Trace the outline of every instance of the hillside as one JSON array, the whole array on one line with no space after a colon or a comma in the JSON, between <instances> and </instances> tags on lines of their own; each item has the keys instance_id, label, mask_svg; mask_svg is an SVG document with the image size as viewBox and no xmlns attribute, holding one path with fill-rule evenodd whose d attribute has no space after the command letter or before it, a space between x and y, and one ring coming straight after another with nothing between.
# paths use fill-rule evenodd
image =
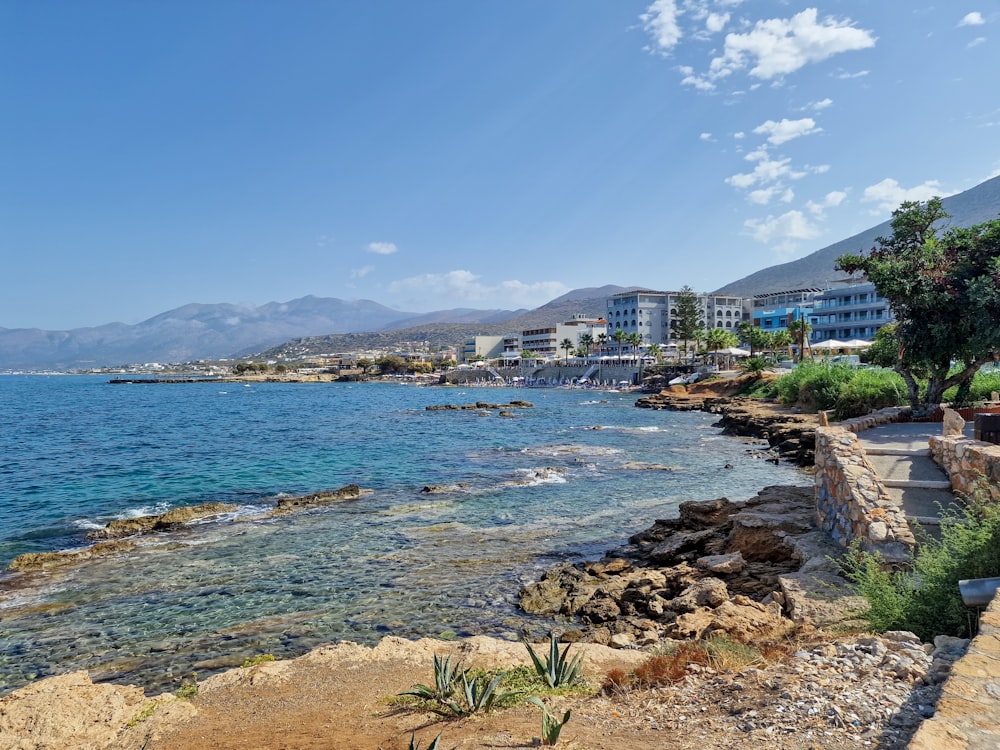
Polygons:
<instances>
[{"instance_id":1,"label":"hillside","mask_svg":"<svg viewBox=\"0 0 1000 750\"><path fill-rule=\"evenodd\" d=\"M768 267L721 287L714 293L744 296L811 287L824 288L837 279L843 279L846 275L834 269L836 258L847 253L866 252L871 249L877 237L891 235L891 223L887 221L851 237L828 246L802 258L786 263ZM944 208L951 216L946 225L964 227L988 221L1000 217L1000 177L995 177L966 191L943 199Z\"/></svg>"},{"instance_id":2,"label":"hillside","mask_svg":"<svg viewBox=\"0 0 1000 750\"><path fill-rule=\"evenodd\" d=\"M465 339L477 335L497 335L550 325L567 320L577 314L603 316L606 309L606 298L612 294L637 288L612 285L574 290L540 307L500 322L459 324L426 324L406 328L297 338L263 351L245 352L244 357L253 354L260 358L274 359L281 357L291 358L328 353L394 348L402 342L427 342L431 347L460 346Z\"/></svg>"}]
</instances>

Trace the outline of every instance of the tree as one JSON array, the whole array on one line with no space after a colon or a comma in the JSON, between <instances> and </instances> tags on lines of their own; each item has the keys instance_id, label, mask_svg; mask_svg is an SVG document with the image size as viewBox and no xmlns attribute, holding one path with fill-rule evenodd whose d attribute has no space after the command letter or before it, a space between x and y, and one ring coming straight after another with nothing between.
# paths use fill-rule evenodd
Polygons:
<instances>
[{"instance_id":1,"label":"tree","mask_svg":"<svg viewBox=\"0 0 1000 750\"><path fill-rule=\"evenodd\" d=\"M738 327L738 334L740 341L747 345L750 350L750 356L753 357L757 351L762 350L768 346L769 342L768 333L762 329L753 325L748 322L741 322Z\"/></svg>"},{"instance_id":2,"label":"tree","mask_svg":"<svg viewBox=\"0 0 1000 750\"><path fill-rule=\"evenodd\" d=\"M775 352L780 349L785 349L787 354L790 354L789 350L793 342L792 334L787 330L782 329L771 332L771 341L772 351Z\"/></svg>"},{"instance_id":3,"label":"tree","mask_svg":"<svg viewBox=\"0 0 1000 750\"><path fill-rule=\"evenodd\" d=\"M805 347L808 347L808 335L811 330L811 326L807 319L803 318L789 323L788 330L797 345L797 357L796 361L801 362L804 356Z\"/></svg>"},{"instance_id":4,"label":"tree","mask_svg":"<svg viewBox=\"0 0 1000 750\"><path fill-rule=\"evenodd\" d=\"M655 358L658 364L662 362L662 346L658 343L654 342L647 347L647 353Z\"/></svg>"},{"instance_id":5,"label":"tree","mask_svg":"<svg viewBox=\"0 0 1000 750\"><path fill-rule=\"evenodd\" d=\"M620 364L621 360L623 342L627 339L628 335L623 329L619 328L615 330L612 339L616 342L618 351L618 359Z\"/></svg>"},{"instance_id":6,"label":"tree","mask_svg":"<svg viewBox=\"0 0 1000 750\"><path fill-rule=\"evenodd\" d=\"M584 356L589 356L595 342L594 336L589 333L584 333L579 338L579 345L584 351Z\"/></svg>"},{"instance_id":7,"label":"tree","mask_svg":"<svg viewBox=\"0 0 1000 750\"><path fill-rule=\"evenodd\" d=\"M951 228L939 235L936 225L948 216L939 197L924 202L906 201L893 213L891 238L876 238L876 245L867 256L849 254L838 257L836 267L849 273L863 272L881 296L888 300L897 321L895 332L899 345L894 368L907 383L909 400L914 409L928 410L939 403L946 389L958 385L960 394L970 386L974 374L1000 350L1000 218L967 228ZM922 399L918 379L926 379L926 390ZM957 367L951 375L953 361Z\"/></svg>"},{"instance_id":8,"label":"tree","mask_svg":"<svg viewBox=\"0 0 1000 750\"><path fill-rule=\"evenodd\" d=\"M607 342L608 338L606 333L599 333L596 339L596 343L598 347L599 351L603 351L603 349Z\"/></svg>"},{"instance_id":9,"label":"tree","mask_svg":"<svg viewBox=\"0 0 1000 750\"><path fill-rule=\"evenodd\" d=\"M568 363L568 358L569 352L573 350L575 346L574 342L569 338L564 338L560 343L560 348L564 350L564 361Z\"/></svg>"},{"instance_id":10,"label":"tree","mask_svg":"<svg viewBox=\"0 0 1000 750\"><path fill-rule=\"evenodd\" d=\"M707 331L705 337L706 345L709 351L716 352L722 349L733 347L738 343L738 337L731 331L720 328L712 328Z\"/></svg>"},{"instance_id":11,"label":"tree","mask_svg":"<svg viewBox=\"0 0 1000 750\"><path fill-rule=\"evenodd\" d=\"M687 352L689 340L698 340L699 333L704 325L702 308L697 295L689 286L684 285L678 293L675 310L671 315L670 328L674 338L683 342L683 348Z\"/></svg>"},{"instance_id":12,"label":"tree","mask_svg":"<svg viewBox=\"0 0 1000 750\"><path fill-rule=\"evenodd\" d=\"M626 343L632 347L634 356L638 358L639 349L642 345L643 341L642 335L637 332L630 332L626 338Z\"/></svg>"}]
</instances>

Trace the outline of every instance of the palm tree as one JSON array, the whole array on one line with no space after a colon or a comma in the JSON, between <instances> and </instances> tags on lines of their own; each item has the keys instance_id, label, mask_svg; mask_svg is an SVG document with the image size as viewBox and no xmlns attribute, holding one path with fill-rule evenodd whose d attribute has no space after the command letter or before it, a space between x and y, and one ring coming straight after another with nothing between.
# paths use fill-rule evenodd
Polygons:
<instances>
[{"instance_id":1,"label":"palm tree","mask_svg":"<svg viewBox=\"0 0 1000 750\"><path fill-rule=\"evenodd\" d=\"M662 349L660 343L651 343L647 348L647 353L652 356L656 358L657 363L662 363Z\"/></svg>"},{"instance_id":2,"label":"palm tree","mask_svg":"<svg viewBox=\"0 0 1000 750\"><path fill-rule=\"evenodd\" d=\"M584 356L589 356L592 348L595 342L593 335L589 333L584 333L579 338L579 342L580 346L585 352Z\"/></svg>"},{"instance_id":3,"label":"palm tree","mask_svg":"<svg viewBox=\"0 0 1000 750\"><path fill-rule=\"evenodd\" d=\"M568 363L568 356L569 352L575 348L575 346L572 340L568 338L564 338L560 343L560 348L564 350L564 362Z\"/></svg>"},{"instance_id":4,"label":"palm tree","mask_svg":"<svg viewBox=\"0 0 1000 750\"><path fill-rule=\"evenodd\" d=\"M791 356L790 350L793 340L791 333L787 330L781 329L773 332L772 335L772 344L775 349L785 349L787 354Z\"/></svg>"},{"instance_id":5,"label":"palm tree","mask_svg":"<svg viewBox=\"0 0 1000 750\"><path fill-rule=\"evenodd\" d=\"M596 342L599 351L603 351L603 349L606 344L608 339L607 334L603 332L597 335Z\"/></svg>"},{"instance_id":6,"label":"palm tree","mask_svg":"<svg viewBox=\"0 0 1000 750\"><path fill-rule=\"evenodd\" d=\"M808 335L811 330L811 326L806 318L802 318L791 322L788 326L788 330L797 344L797 361L801 362L804 356L806 347L808 347Z\"/></svg>"},{"instance_id":7,"label":"palm tree","mask_svg":"<svg viewBox=\"0 0 1000 750\"><path fill-rule=\"evenodd\" d=\"M617 344L619 365L621 362L621 358L623 342L627 339L628 335L624 330L625 329L617 328L612 337Z\"/></svg>"}]
</instances>

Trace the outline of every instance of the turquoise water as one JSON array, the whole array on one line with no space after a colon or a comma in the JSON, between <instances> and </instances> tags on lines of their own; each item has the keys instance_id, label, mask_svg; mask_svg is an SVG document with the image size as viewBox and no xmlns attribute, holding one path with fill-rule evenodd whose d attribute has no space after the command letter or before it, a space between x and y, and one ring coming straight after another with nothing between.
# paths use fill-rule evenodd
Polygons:
<instances>
[{"instance_id":1,"label":"turquoise water","mask_svg":"<svg viewBox=\"0 0 1000 750\"><path fill-rule=\"evenodd\" d=\"M524 628L543 634L551 623L524 615L516 607L517 589L555 561L599 556L657 518L671 517L682 500L750 496L766 484L807 484L799 470L766 462L745 442L720 436L712 415L635 409L635 395L591 391L435 388L385 384L237 384L110 385L101 377L0 377L0 567L21 553L82 547L87 531L114 520L216 499L236 504L240 510L214 522L146 537L138 551L43 575L0 577L0 693L40 677L86 667L97 678L168 690L196 671L199 677L262 652L287 657L342 638L371 644L386 634L403 636L488 634L512 639ZM283 494L303 494L353 483L375 491L362 499L276 518L252 519ZM501 402L520 398L536 404L506 419L470 411L425 411L427 404ZM628 460L674 466L674 472L623 469ZM468 485L444 494L421 494L424 485Z\"/></svg>"}]
</instances>

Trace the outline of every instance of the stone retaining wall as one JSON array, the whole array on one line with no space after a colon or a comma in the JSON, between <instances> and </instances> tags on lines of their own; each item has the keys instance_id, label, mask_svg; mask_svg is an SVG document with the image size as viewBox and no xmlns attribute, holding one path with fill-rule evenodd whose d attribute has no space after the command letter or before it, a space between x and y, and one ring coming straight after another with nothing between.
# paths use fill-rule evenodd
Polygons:
<instances>
[{"instance_id":1,"label":"stone retaining wall","mask_svg":"<svg viewBox=\"0 0 1000 750\"><path fill-rule=\"evenodd\" d=\"M978 635L972 640L966 653L952 666L950 674L943 686L941 696L937 702L934 716L923 721L908 745L909 750L995 750L1000 744L1000 596L996 596L981 617Z\"/></svg>"},{"instance_id":2,"label":"stone retaining wall","mask_svg":"<svg viewBox=\"0 0 1000 750\"><path fill-rule=\"evenodd\" d=\"M954 492L966 495L971 495L981 479L981 486L989 492L991 501L1000 502L1000 446L974 440L960 436L932 436L929 441L934 461L946 471L951 481Z\"/></svg>"},{"instance_id":3,"label":"stone retaining wall","mask_svg":"<svg viewBox=\"0 0 1000 750\"><path fill-rule=\"evenodd\" d=\"M837 543L846 547L856 540L861 540L863 548L872 552L880 552L889 562L902 562L908 558L915 541L903 512L889 497L877 473L868 460L854 429L840 425L816 428L815 487L817 522Z\"/></svg>"}]
</instances>

